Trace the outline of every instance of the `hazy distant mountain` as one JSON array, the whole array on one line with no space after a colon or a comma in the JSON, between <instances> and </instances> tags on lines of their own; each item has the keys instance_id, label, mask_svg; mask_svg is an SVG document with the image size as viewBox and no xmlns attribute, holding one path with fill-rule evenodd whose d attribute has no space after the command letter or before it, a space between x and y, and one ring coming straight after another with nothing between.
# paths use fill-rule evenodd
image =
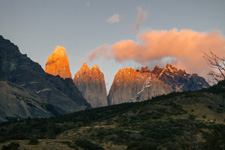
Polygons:
<instances>
[{"instance_id":1,"label":"hazy distant mountain","mask_svg":"<svg viewBox=\"0 0 225 150\"><path fill-rule=\"evenodd\" d=\"M107 95L105 82L104 78L104 74L102 73L97 65L95 65L90 69L85 62L83 65L77 73L75 74L74 81L75 84L81 92L84 97L87 101L87 102L91 104L92 107L96 107L107 106Z\"/></svg>"},{"instance_id":2,"label":"hazy distant mountain","mask_svg":"<svg viewBox=\"0 0 225 150\"><path fill-rule=\"evenodd\" d=\"M146 100L151 98L155 96L166 94L173 92L182 91L191 91L209 87L209 84L205 80L205 79L201 77L196 74L189 74L182 70L180 70L171 65L168 65L164 68L160 68L156 65L153 71L150 71L148 67L143 67L139 70L135 70L131 68L120 69L117 74L116 74L108 96L108 104L110 105L128 102L133 102Z\"/></svg>"},{"instance_id":3,"label":"hazy distant mountain","mask_svg":"<svg viewBox=\"0 0 225 150\"><path fill-rule=\"evenodd\" d=\"M91 107L90 106L83 97L77 88L73 83L72 79L63 79L58 76L54 76L46 73L44 71L39 64L34 62L24 54L21 54L17 46L12 43L8 40L6 40L0 35L0 81L6 81L11 82L19 87L21 87L32 94L33 92L37 97L38 95L37 99L40 99L40 103L51 106L52 107L48 107L48 111L49 111L53 114L63 114L86 109ZM2 98L1 98L1 101L7 100ZM49 113L46 113L46 116L49 116ZM23 117L22 115L17 117Z\"/></svg>"},{"instance_id":4,"label":"hazy distant mountain","mask_svg":"<svg viewBox=\"0 0 225 150\"><path fill-rule=\"evenodd\" d=\"M69 62L68 57L64 48L59 46L54 50L54 51L52 55L48 57L45 68L45 72L56 76L57 75L58 75L63 78L65 79L66 78L72 78L70 70Z\"/></svg>"}]
</instances>

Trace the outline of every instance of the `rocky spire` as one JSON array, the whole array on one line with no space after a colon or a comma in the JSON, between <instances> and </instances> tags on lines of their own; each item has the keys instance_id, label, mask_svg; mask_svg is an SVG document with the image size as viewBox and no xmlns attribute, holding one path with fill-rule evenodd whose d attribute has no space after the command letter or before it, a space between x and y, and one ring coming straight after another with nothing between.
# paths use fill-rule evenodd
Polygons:
<instances>
[{"instance_id":1,"label":"rocky spire","mask_svg":"<svg viewBox=\"0 0 225 150\"><path fill-rule=\"evenodd\" d=\"M205 79L197 75L193 74L193 75L186 73L186 72L168 64L165 68L160 68L156 65L152 71L149 70L148 67L143 67L139 70L135 70L131 68L127 68L121 69L118 72L115 76L114 80L109 92L108 99L108 104L110 105L129 102L133 102L146 100L158 95L169 94L167 93L182 91L197 90L209 87L209 86Z\"/></svg>"},{"instance_id":2,"label":"rocky spire","mask_svg":"<svg viewBox=\"0 0 225 150\"><path fill-rule=\"evenodd\" d=\"M57 46L54 51L52 55L48 57L45 67L45 72L56 76L57 75L58 75L63 78L65 79L66 78L72 78L70 70L70 68L67 54L66 53L65 48L60 46Z\"/></svg>"},{"instance_id":3,"label":"rocky spire","mask_svg":"<svg viewBox=\"0 0 225 150\"><path fill-rule=\"evenodd\" d=\"M161 73L163 69L158 67L156 64L152 72L154 74L160 74Z\"/></svg>"},{"instance_id":4,"label":"rocky spire","mask_svg":"<svg viewBox=\"0 0 225 150\"><path fill-rule=\"evenodd\" d=\"M165 94L172 92L172 90L169 86L165 85L162 81L156 80L152 77L151 72L147 67L140 69L142 70L137 70L137 71L132 68L128 68L120 69L117 74L116 74L108 96L108 104L111 105L129 102L134 102L141 101L149 99L154 96Z\"/></svg>"},{"instance_id":5,"label":"rocky spire","mask_svg":"<svg viewBox=\"0 0 225 150\"><path fill-rule=\"evenodd\" d=\"M105 82L104 78L104 74L102 73L97 65L95 65L90 69L85 62L83 65L77 73L75 74L74 81L75 84L81 92L84 97L87 101L87 102L91 104L92 107L96 107L107 106L107 95Z\"/></svg>"},{"instance_id":6,"label":"rocky spire","mask_svg":"<svg viewBox=\"0 0 225 150\"><path fill-rule=\"evenodd\" d=\"M45 73L41 66L37 63L32 61L26 54L21 54L17 46L12 43L8 40L6 40L0 36L0 80L5 82L1 83L0 96L1 94L0 103L0 112L10 112L8 113L0 113L0 119L4 115L8 118L14 117L18 118L25 117L49 117L52 113L52 115L56 115L75 112L89 108L91 108L72 81L72 79L68 79L64 80L61 78ZM15 95L19 94L20 98L18 98Z\"/></svg>"}]
</instances>

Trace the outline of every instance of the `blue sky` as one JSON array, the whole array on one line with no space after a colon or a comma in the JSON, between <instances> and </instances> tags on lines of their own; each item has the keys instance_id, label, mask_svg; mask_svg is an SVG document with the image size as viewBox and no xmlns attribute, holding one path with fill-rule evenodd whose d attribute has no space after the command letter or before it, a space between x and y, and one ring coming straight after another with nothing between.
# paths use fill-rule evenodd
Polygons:
<instances>
[{"instance_id":1,"label":"blue sky","mask_svg":"<svg viewBox=\"0 0 225 150\"><path fill-rule=\"evenodd\" d=\"M47 58L52 54L57 45L65 47L70 63L71 72L73 77L85 61L91 67L95 64L99 66L101 70L105 75L107 89L111 86L114 76L120 68L129 67L139 68L141 64L133 60L120 62L115 59L109 59L102 58L93 60L88 62L87 55L97 48L104 44L113 45L117 42L123 40L129 40L137 41L137 36L142 33L153 30L171 30L175 28L179 30L186 29L192 30L198 32L211 32L217 29L224 38L225 32L225 1L223 0L164 0L116 0L112 1L100 0L14 0L0 0L0 33L4 38L9 39L18 46L21 52L27 54L33 60L41 65L44 69ZM140 8L147 13L140 25L139 29L135 31L135 25L137 24L138 8ZM119 19L116 23L106 21L115 14L119 15ZM151 69L158 64L148 64Z\"/></svg>"}]
</instances>

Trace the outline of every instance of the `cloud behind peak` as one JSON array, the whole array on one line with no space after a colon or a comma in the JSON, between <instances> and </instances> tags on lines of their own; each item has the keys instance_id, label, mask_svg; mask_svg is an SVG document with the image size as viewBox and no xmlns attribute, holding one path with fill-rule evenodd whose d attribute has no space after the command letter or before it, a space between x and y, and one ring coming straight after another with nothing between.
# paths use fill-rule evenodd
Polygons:
<instances>
[{"instance_id":1,"label":"cloud behind peak","mask_svg":"<svg viewBox=\"0 0 225 150\"><path fill-rule=\"evenodd\" d=\"M95 49L91 55L96 54L95 58L92 56L92 61L100 55L106 58L112 58L120 62L127 60L132 60L137 62L141 64L145 64L153 60L161 64L162 58L171 57L177 60L173 62L178 67L180 67L188 71L198 73L209 68L203 57L203 52L210 49L214 51L218 55L224 54L225 50L225 38L217 31L206 33L201 33L191 30L186 30L186 29L178 31L175 27L174 29L168 31L164 30L153 30L150 32L143 33L138 36L137 41L129 40L124 40L117 42L110 48L109 46L101 47L101 50L98 49L98 54Z\"/></svg>"}]
</instances>

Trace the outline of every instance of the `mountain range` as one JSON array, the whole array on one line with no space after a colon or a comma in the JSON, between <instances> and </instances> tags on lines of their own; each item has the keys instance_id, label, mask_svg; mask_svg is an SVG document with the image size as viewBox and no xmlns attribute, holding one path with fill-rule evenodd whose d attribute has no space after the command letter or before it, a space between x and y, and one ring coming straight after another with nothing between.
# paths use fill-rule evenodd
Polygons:
<instances>
[{"instance_id":1,"label":"mountain range","mask_svg":"<svg viewBox=\"0 0 225 150\"><path fill-rule=\"evenodd\" d=\"M90 104L85 100L80 92L74 84L72 79L64 79L59 76L54 76L46 73L38 63L34 62L24 54L21 54L17 46L0 36L0 82L1 86L0 109L0 121L6 121L15 118L40 117L46 117L69 113L82 110L91 108Z\"/></svg>"},{"instance_id":2,"label":"mountain range","mask_svg":"<svg viewBox=\"0 0 225 150\"><path fill-rule=\"evenodd\" d=\"M165 68L160 68L156 65L152 71L147 67L143 67L139 70L135 70L132 68L127 68L119 70L115 77L108 96L108 105L123 103L128 102L136 102L145 100L150 99L153 97L173 92L190 91L199 90L203 88L208 88L209 84L205 80L204 78L199 76L196 74L189 74L182 70L178 69L171 65L167 64Z\"/></svg>"},{"instance_id":3,"label":"mountain range","mask_svg":"<svg viewBox=\"0 0 225 150\"><path fill-rule=\"evenodd\" d=\"M15 118L40 117L48 117L98 107L130 102L137 102L149 99L159 95L163 95L174 92L191 91L209 87L209 84L201 77L196 74L189 74L182 70L178 69L172 65L168 65L164 68L155 67L152 71L147 67L135 70L132 68L128 68L120 69L117 74L116 74L108 95L107 94L104 75L96 64L90 69L85 62L75 75L73 80L70 70L69 60L65 50L63 47L57 47L50 57L48 57L44 71L39 64L34 62L24 54L21 54L17 46L0 36L0 83L2 86L0 104L0 121L6 121Z\"/></svg>"},{"instance_id":4,"label":"mountain range","mask_svg":"<svg viewBox=\"0 0 225 150\"><path fill-rule=\"evenodd\" d=\"M185 71L177 68L171 65L167 64L165 68L159 68L157 65L152 71L147 67L143 67L140 69L135 70L132 68L128 68L120 69L115 77L107 97L104 75L100 70L98 66L94 65L91 70L85 62L80 69L75 75L73 80L75 84L81 92L85 99L90 103L92 107L98 107L117 104L131 102L136 102L145 100L150 99L155 96L166 94L173 92L190 91L199 90L203 88L208 88L209 84L205 80L204 78L199 76L196 74L189 74ZM46 63L46 68L48 68L51 64L52 70L44 70L53 75L58 72L58 73L62 78L66 74L70 75L69 62L65 50L59 51L57 47L53 54L49 57ZM53 61L49 58L54 58L59 61ZM66 67L61 66L65 65Z\"/></svg>"}]
</instances>

